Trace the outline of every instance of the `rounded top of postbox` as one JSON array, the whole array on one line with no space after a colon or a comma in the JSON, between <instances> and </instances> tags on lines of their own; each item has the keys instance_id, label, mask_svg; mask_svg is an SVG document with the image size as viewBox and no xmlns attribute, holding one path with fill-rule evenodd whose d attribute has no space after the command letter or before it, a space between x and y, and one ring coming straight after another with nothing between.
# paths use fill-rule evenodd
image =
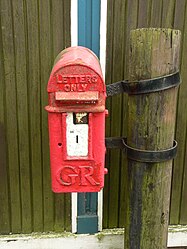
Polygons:
<instances>
[{"instance_id":1,"label":"rounded top of postbox","mask_svg":"<svg viewBox=\"0 0 187 249\"><path fill-rule=\"evenodd\" d=\"M104 82L100 65L99 61L97 57L92 51L84 47L79 46L75 47L70 47L62 51L57 57L54 64L48 83L47 89L49 96L49 104L46 108L47 111L52 112L75 111L82 111L87 112L91 110L94 112L101 112L105 110L106 88Z\"/></svg>"},{"instance_id":2,"label":"rounded top of postbox","mask_svg":"<svg viewBox=\"0 0 187 249\"><path fill-rule=\"evenodd\" d=\"M47 87L48 92L53 92L57 90L61 90L63 89L57 87L58 86L61 87L58 83L62 82L66 83L67 78L65 77L69 77L74 84L73 77L75 77L76 84L79 78L84 75L85 75L88 82L90 81L88 80L94 81L95 79L93 75L95 74L95 76L99 77L102 83L103 84L104 84L103 79L103 77L99 60L95 54L89 49L81 46L76 46L74 47L70 47L65 49L61 52L58 55L55 60L53 68L48 83L48 89ZM82 82L79 83L84 83L84 79L82 77ZM93 77L93 79L88 77ZM57 82L57 86L56 86L55 85Z\"/></svg>"},{"instance_id":3,"label":"rounded top of postbox","mask_svg":"<svg viewBox=\"0 0 187 249\"><path fill-rule=\"evenodd\" d=\"M85 47L79 46L73 46L75 47L70 47L65 49L59 53L54 62L54 68L52 69L58 69L58 67L61 67L66 66L72 64L78 64L88 66L92 68L95 72L99 73L102 78L102 74L99 60L97 56L89 49Z\"/></svg>"}]
</instances>

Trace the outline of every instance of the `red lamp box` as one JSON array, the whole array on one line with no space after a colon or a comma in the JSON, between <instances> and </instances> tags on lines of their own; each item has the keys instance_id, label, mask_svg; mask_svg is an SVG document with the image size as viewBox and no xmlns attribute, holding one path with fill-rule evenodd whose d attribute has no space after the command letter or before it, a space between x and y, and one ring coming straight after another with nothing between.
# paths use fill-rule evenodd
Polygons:
<instances>
[{"instance_id":1,"label":"red lamp box","mask_svg":"<svg viewBox=\"0 0 187 249\"><path fill-rule=\"evenodd\" d=\"M104 187L104 175L108 171L104 168L105 158L105 117L107 112L105 109L106 91L106 87L104 83L100 66L98 59L93 52L86 48L77 46L68 48L62 51L57 57L49 79L47 88L48 96L48 104L45 108L48 112L49 137L50 141L50 156L52 184L52 190L57 193L68 192L98 192Z\"/></svg>"}]
</instances>

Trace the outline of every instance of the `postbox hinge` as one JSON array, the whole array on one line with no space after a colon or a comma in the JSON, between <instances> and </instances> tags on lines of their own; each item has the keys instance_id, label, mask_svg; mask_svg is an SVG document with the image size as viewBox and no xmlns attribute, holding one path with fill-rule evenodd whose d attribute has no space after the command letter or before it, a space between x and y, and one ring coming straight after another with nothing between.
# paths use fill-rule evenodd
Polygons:
<instances>
[{"instance_id":1,"label":"postbox hinge","mask_svg":"<svg viewBox=\"0 0 187 249\"><path fill-rule=\"evenodd\" d=\"M122 150L127 156L131 161L132 160L147 163L159 163L171 160L175 158L177 151L177 141L174 140L173 145L174 146L168 149L155 151L148 150L144 150L138 149L132 147L127 144L127 138L121 137L110 137L105 139L105 143L107 148L112 149L117 149L115 148L122 149Z\"/></svg>"},{"instance_id":2,"label":"postbox hinge","mask_svg":"<svg viewBox=\"0 0 187 249\"><path fill-rule=\"evenodd\" d=\"M126 93L130 95L146 94L161 91L178 86L181 82L180 75L178 71L177 72L163 76L155 78L143 80L135 81L131 81L125 80L110 84L106 86L107 97L108 97L123 93Z\"/></svg>"}]
</instances>

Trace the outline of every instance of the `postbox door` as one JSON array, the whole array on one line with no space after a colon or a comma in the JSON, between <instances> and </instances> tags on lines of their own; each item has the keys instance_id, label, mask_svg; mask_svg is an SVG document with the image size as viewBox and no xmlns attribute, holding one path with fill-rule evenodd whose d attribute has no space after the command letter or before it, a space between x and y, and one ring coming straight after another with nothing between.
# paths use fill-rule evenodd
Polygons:
<instances>
[{"instance_id":1,"label":"postbox door","mask_svg":"<svg viewBox=\"0 0 187 249\"><path fill-rule=\"evenodd\" d=\"M67 152L67 156L70 157L88 157L89 151L88 144L89 136L88 113L67 113L66 122L66 134Z\"/></svg>"}]
</instances>

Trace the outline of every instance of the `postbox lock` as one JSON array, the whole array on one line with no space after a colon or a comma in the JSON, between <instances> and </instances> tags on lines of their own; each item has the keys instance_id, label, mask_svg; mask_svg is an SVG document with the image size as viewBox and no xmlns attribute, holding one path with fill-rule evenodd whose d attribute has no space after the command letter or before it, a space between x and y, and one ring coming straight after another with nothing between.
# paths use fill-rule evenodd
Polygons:
<instances>
[{"instance_id":1,"label":"postbox lock","mask_svg":"<svg viewBox=\"0 0 187 249\"><path fill-rule=\"evenodd\" d=\"M45 108L48 112L50 147L51 175L52 175L52 187L53 191L58 193L63 192L98 192L104 187L104 176L108 170L104 168L105 156L105 117L107 112L105 109L106 91L106 87L104 83L100 66L98 59L89 49L81 47L71 47L60 53L57 57L49 79L47 89L49 102L47 107Z\"/></svg>"}]
</instances>

